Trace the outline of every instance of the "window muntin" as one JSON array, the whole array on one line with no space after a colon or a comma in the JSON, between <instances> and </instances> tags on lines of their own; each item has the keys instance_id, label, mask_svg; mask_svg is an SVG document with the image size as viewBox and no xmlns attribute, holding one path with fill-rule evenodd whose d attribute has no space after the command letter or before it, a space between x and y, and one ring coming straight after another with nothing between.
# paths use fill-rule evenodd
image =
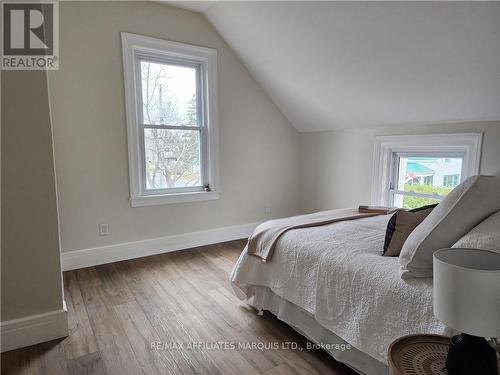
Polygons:
<instances>
[{"instance_id":1,"label":"window muntin","mask_svg":"<svg viewBox=\"0 0 500 375\"><path fill-rule=\"evenodd\" d=\"M392 205L399 207L410 209L419 207L430 204L438 203L461 182L462 171L463 167L463 155L416 155L400 154L394 153L394 158L396 165L394 169L393 183L390 192L392 199Z\"/></svg>"}]
</instances>

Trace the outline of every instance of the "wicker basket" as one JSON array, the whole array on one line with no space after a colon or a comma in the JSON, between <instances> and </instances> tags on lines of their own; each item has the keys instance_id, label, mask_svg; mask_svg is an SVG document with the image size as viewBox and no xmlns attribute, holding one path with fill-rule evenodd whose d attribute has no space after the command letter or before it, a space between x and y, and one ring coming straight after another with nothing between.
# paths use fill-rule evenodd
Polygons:
<instances>
[{"instance_id":1,"label":"wicker basket","mask_svg":"<svg viewBox=\"0 0 500 375\"><path fill-rule=\"evenodd\" d=\"M393 342L390 347L388 353L388 360L391 375L446 375L445 364L450 342L450 338L445 336L426 334L420 335L411 335L403 337Z\"/></svg>"}]
</instances>

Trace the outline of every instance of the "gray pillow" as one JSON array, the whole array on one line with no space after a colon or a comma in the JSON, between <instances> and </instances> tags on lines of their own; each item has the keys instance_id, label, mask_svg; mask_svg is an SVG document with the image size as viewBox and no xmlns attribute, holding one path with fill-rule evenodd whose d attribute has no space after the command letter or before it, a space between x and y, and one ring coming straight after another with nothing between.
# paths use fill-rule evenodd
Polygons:
<instances>
[{"instance_id":1,"label":"gray pillow","mask_svg":"<svg viewBox=\"0 0 500 375\"><path fill-rule=\"evenodd\" d=\"M403 209L397 211L390 219L386 232L383 256L398 257L404 244L404 243L413 230L421 223L437 204L434 204L407 211Z\"/></svg>"},{"instance_id":2,"label":"gray pillow","mask_svg":"<svg viewBox=\"0 0 500 375\"><path fill-rule=\"evenodd\" d=\"M470 248L488 250L500 252L500 210L498 212L488 217L457 241L453 246L453 248Z\"/></svg>"},{"instance_id":3,"label":"gray pillow","mask_svg":"<svg viewBox=\"0 0 500 375\"><path fill-rule=\"evenodd\" d=\"M409 236L403 246L399 259L402 269L401 278L406 279L428 277L432 277L432 259L434 251L443 248L450 248L459 239L484 219L500 209L500 177L479 175L467 179L446 196L443 200L422 222Z\"/></svg>"}]
</instances>

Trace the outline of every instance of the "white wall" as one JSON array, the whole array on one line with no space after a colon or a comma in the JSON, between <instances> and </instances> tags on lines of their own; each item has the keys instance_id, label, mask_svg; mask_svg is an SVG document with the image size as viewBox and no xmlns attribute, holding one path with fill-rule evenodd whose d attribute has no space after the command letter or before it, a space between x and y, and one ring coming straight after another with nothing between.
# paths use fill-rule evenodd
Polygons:
<instances>
[{"instance_id":1,"label":"white wall","mask_svg":"<svg viewBox=\"0 0 500 375\"><path fill-rule=\"evenodd\" d=\"M298 211L298 134L238 60L228 46L200 14L152 2L60 2L61 70L50 73L50 90L55 140L55 153L63 251L69 251L266 220L270 217L289 216ZM130 208L129 197L126 128L120 34L121 30L134 33L214 48L218 49L221 182L222 196L220 200L206 202ZM102 222L109 223L111 235L102 237L98 236L98 224ZM271 216L265 213L267 203L271 205Z\"/></svg>"},{"instance_id":2,"label":"white wall","mask_svg":"<svg viewBox=\"0 0 500 375\"><path fill-rule=\"evenodd\" d=\"M2 216L2 254L1 259L2 273L2 296L1 313L3 321L54 310L62 308L62 292L57 211L50 120L47 90L46 72L10 71L2 71Z\"/></svg>"},{"instance_id":3,"label":"white wall","mask_svg":"<svg viewBox=\"0 0 500 375\"><path fill-rule=\"evenodd\" d=\"M63 309L63 297L56 194L51 127L49 109L46 71L1 71L1 80L2 167L1 216L2 232L1 255L1 350L5 351L32 344L61 337L67 334L66 313Z\"/></svg>"},{"instance_id":4,"label":"white wall","mask_svg":"<svg viewBox=\"0 0 500 375\"><path fill-rule=\"evenodd\" d=\"M480 173L490 173L500 170L500 121L492 122L444 124L410 126L397 126L374 128L362 128L300 134L300 212L307 212L335 208L357 206L363 204L370 204L371 184L373 165L374 139L378 135L419 134L465 132L483 132L483 140Z\"/></svg>"}]
</instances>

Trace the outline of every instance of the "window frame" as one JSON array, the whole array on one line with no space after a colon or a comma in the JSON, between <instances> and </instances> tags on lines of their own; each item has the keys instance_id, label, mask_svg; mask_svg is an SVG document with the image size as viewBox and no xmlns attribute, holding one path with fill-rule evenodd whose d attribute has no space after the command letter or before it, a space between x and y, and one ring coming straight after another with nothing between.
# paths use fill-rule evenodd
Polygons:
<instances>
[{"instance_id":1,"label":"window frame","mask_svg":"<svg viewBox=\"0 0 500 375\"><path fill-rule=\"evenodd\" d=\"M375 141L373 175L372 180L372 192L371 203L374 205L391 206L394 194L418 196L429 198L442 199L442 196L417 193L402 192L394 189L396 183L399 157L406 156L459 157L463 157L461 174L462 181L471 176L479 173L482 137L482 133L455 133L449 134L408 135L392 136L376 136Z\"/></svg>"},{"instance_id":2,"label":"window frame","mask_svg":"<svg viewBox=\"0 0 500 375\"><path fill-rule=\"evenodd\" d=\"M219 171L217 95L217 53L216 49L196 46L123 32L121 33L122 45L128 144L130 196L131 207L151 205L219 199L221 193ZM197 81L198 99L197 107L199 122L198 126L185 127L191 130L199 129L200 134L200 168L202 179L202 186L181 188L155 189L146 189L144 134L142 92L142 83L140 65L141 61L196 67L198 71ZM210 184L210 192L203 189L205 184ZM154 127L161 128L162 124Z\"/></svg>"}]
</instances>

